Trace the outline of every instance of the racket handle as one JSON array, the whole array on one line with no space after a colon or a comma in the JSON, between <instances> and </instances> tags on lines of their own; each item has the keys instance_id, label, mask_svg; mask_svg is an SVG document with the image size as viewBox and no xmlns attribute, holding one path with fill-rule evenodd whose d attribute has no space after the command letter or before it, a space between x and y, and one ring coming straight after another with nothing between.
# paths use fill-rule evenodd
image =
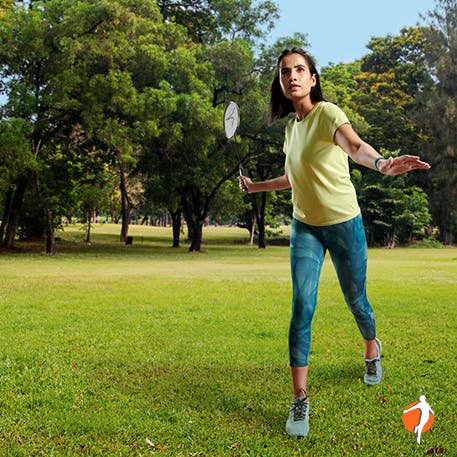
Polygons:
<instances>
[{"instance_id":1,"label":"racket handle","mask_svg":"<svg viewBox=\"0 0 457 457\"><path fill-rule=\"evenodd\" d=\"M241 163L239 165L239 172L240 176L244 176L244 169ZM242 189L244 193L248 193L248 189L246 188L244 188Z\"/></svg>"}]
</instances>

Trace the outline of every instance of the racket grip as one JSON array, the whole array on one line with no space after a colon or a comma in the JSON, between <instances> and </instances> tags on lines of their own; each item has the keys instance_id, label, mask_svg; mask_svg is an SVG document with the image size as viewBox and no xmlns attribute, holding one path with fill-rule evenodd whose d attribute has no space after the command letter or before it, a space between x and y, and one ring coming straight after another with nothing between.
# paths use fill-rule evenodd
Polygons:
<instances>
[{"instance_id":1,"label":"racket grip","mask_svg":"<svg viewBox=\"0 0 457 457\"><path fill-rule=\"evenodd\" d=\"M239 165L239 174L240 176L244 176L244 169L241 163ZM242 189L244 193L248 193L248 189L246 188L244 188Z\"/></svg>"}]
</instances>

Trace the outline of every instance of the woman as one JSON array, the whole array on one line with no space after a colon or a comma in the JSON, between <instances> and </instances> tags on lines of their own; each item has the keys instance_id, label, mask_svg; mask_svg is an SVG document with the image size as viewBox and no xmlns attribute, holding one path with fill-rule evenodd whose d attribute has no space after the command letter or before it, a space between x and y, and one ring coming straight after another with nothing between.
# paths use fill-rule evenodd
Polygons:
<instances>
[{"instance_id":1,"label":"woman","mask_svg":"<svg viewBox=\"0 0 457 457\"><path fill-rule=\"evenodd\" d=\"M335 105L324 100L316 67L312 57L299 47L284 50L279 59L271 88L270 109L270 122L280 119L291 113L296 114L288 120L285 130L284 151L286 156L284 176L257 183L245 176L240 177L240 187L250 193L292 188L293 216L290 240L290 255L293 295L291 319L289 333L289 349L293 394L286 430L290 436L306 436L308 432L309 403L306 389L312 320L316 306L319 277L326 250L330 253L346 303L353 314L365 344L365 367L364 382L368 385L378 384L382 381L381 344L377 338L374 314L366 295L366 270L367 248L364 228L354 188L350 179L348 156L357 163L385 174L394 175L416 169L429 169L429 165L415 156L407 155L385 159L372 147L361 140L352 128L345 114Z\"/></svg>"}]
</instances>

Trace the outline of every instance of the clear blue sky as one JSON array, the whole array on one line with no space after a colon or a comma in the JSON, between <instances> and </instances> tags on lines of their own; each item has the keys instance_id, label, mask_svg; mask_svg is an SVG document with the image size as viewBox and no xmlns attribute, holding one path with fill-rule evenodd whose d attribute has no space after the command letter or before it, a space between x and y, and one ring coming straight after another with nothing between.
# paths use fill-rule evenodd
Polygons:
<instances>
[{"instance_id":1,"label":"clear blue sky","mask_svg":"<svg viewBox=\"0 0 457 457\"><path fill-rule=\"evenodd\" d=\"M403 26L414 26L423 22L420 18L420 13L424 15L435 8L435 0L311 0L275 0L280 10L280 18L275 28L270 34L270 44L280 37L289 36L296 32L306 33L311 46L309 50L317 61L318 67L326 66L329 62L338 63L349 63L368 53L366 46L372 37L383 37L389 35L398 35Z\"/></svg>"}]
</instances>

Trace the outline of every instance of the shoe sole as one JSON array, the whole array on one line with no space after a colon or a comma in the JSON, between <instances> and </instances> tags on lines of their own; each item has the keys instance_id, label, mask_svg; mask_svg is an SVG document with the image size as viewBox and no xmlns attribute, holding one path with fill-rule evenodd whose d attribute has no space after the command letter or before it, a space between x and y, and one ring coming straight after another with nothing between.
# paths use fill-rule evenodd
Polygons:
<instances>
[{"instance_id":1,"label":"shoe sole","mask_svg":"<svg viewBox=\"0 0 457 457\"><path fill-rule=\"evenodd\" d=\"M289 437L294 438L300 439L304 438L308 436L309 431L304 434L290 434L290 433L286 431Z\"/></svg>"}]
</instances>

